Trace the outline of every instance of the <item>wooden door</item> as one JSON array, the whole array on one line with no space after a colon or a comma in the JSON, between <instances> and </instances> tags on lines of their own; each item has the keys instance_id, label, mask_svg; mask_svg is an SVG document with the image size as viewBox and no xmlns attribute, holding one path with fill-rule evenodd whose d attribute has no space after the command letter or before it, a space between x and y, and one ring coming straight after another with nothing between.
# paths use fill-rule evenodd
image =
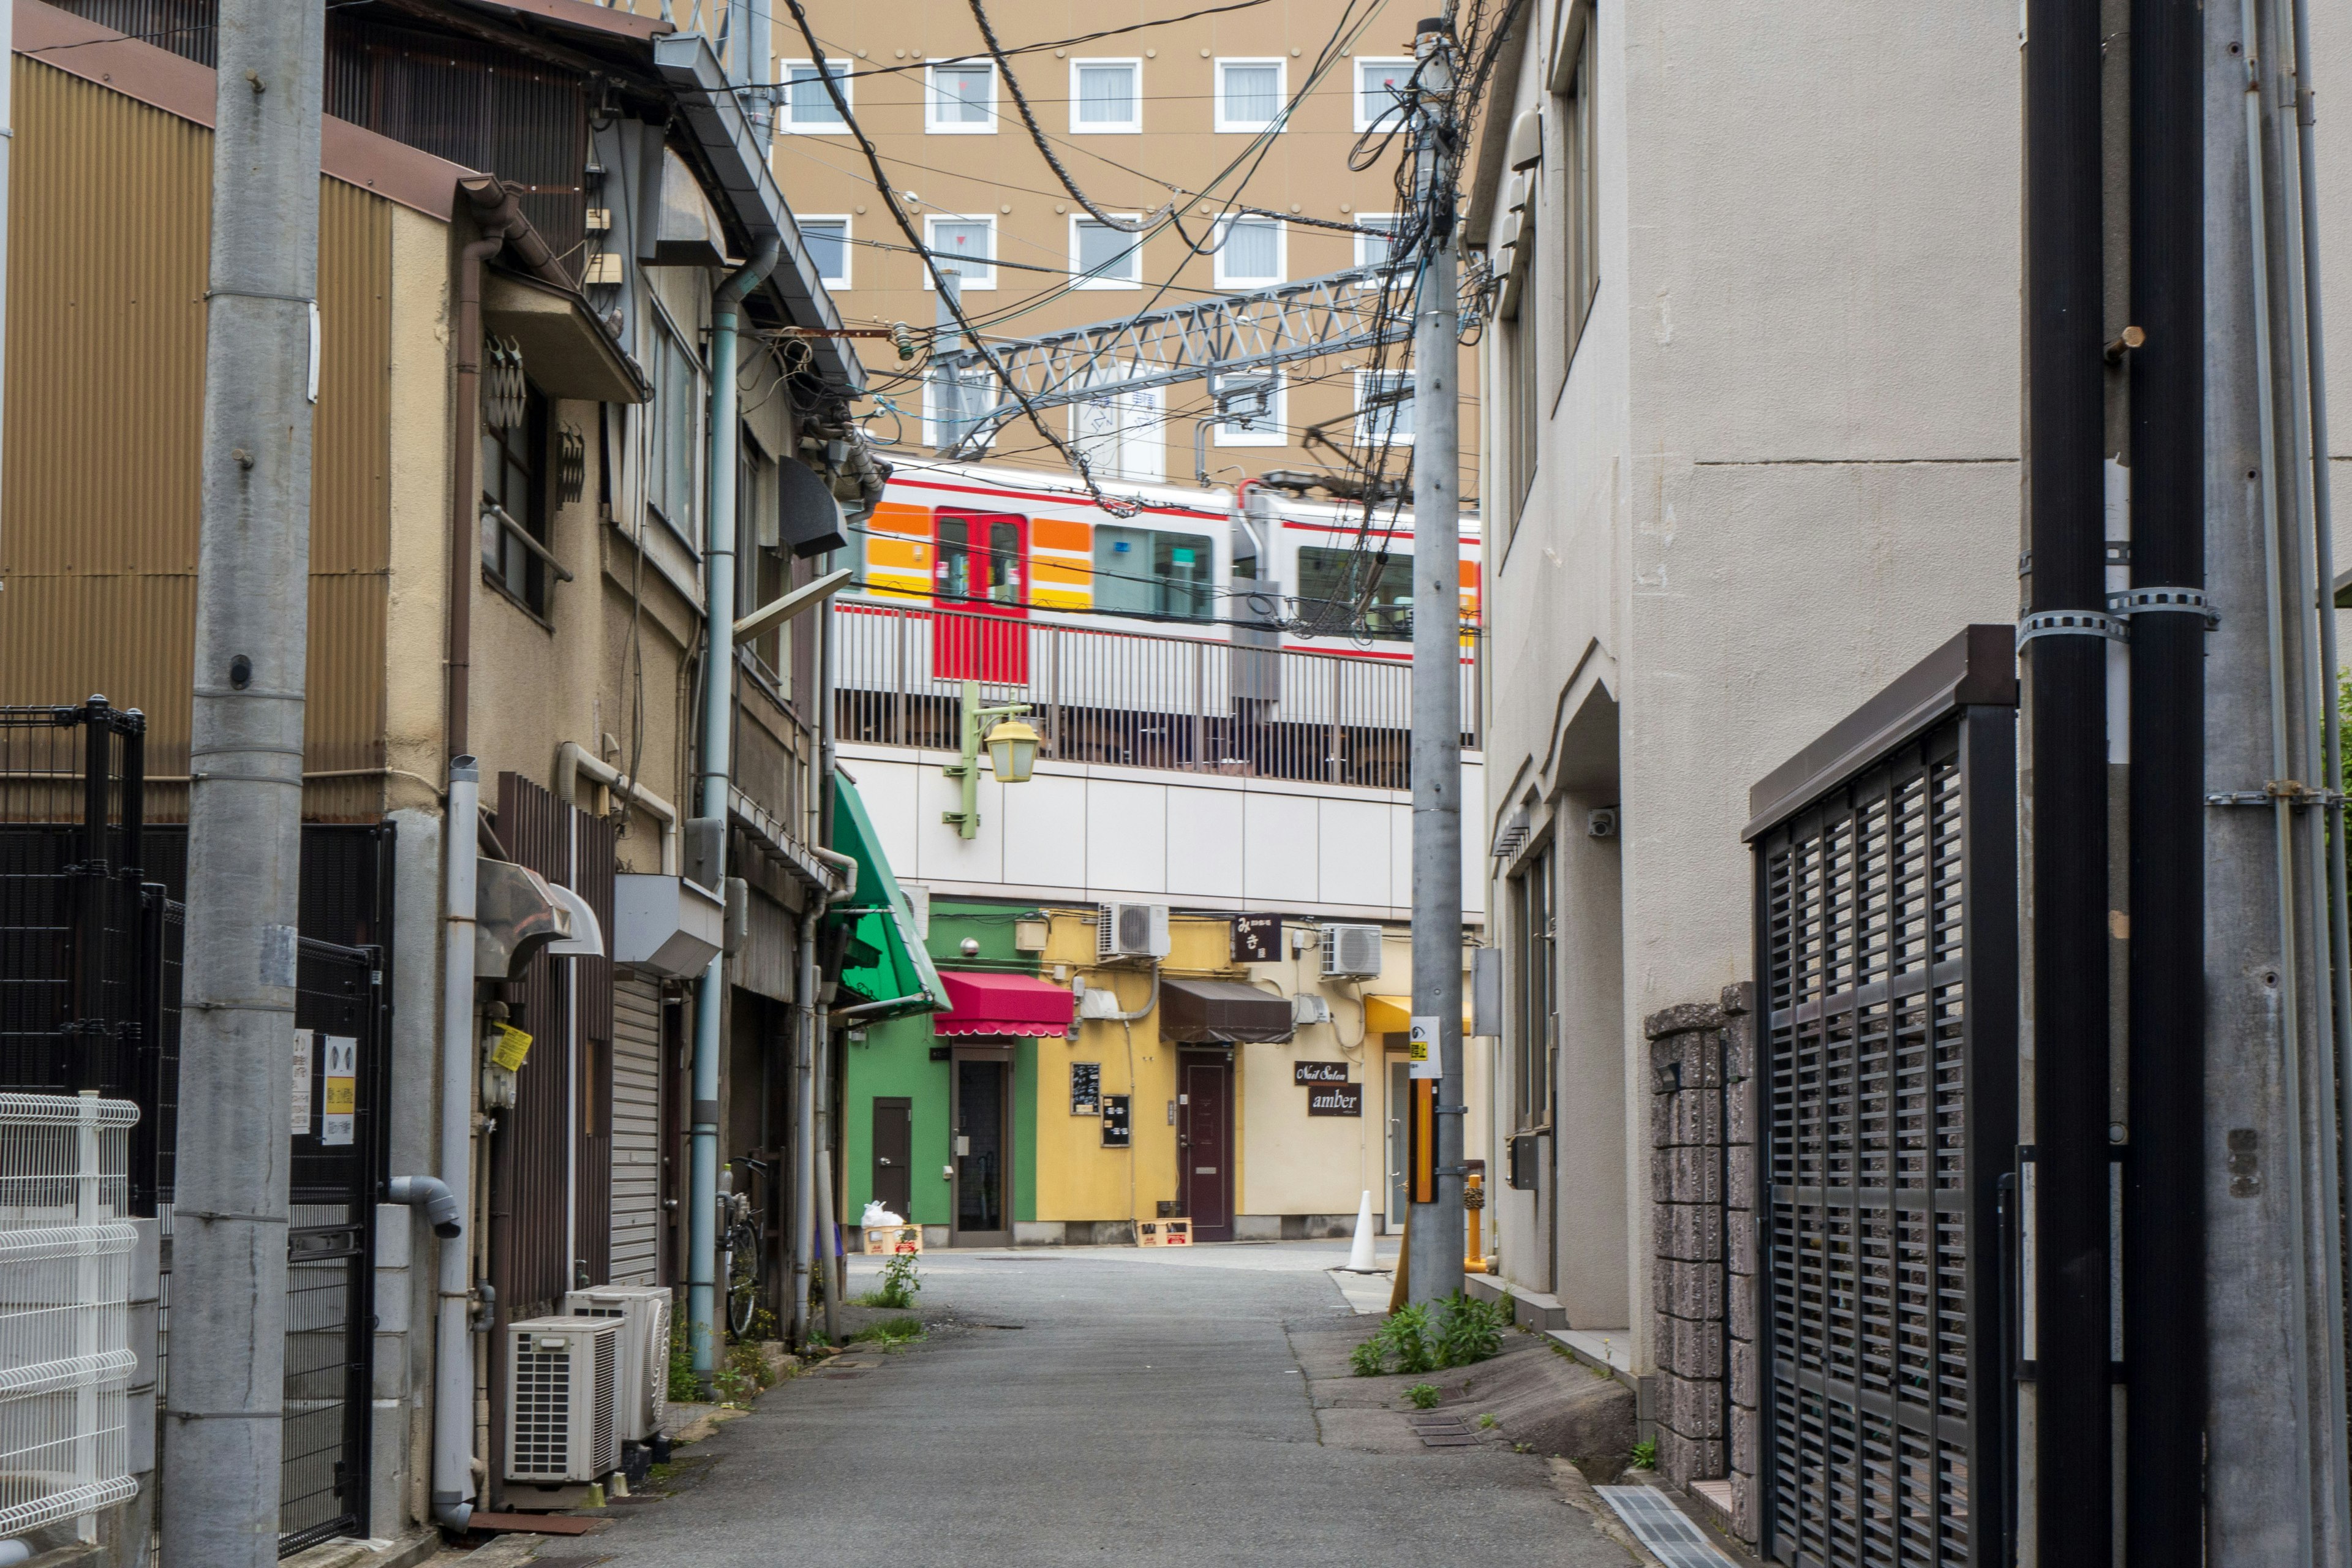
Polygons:
<instances>
[{"instance_id":1,"label":"wooden door","mask_svg":"<svg viewBox=\"0 0 2352 1568\"><path fill-rule=\"evenodd\" d=\"M1233 1202L1231 1065L1223 1056L1205 1058L1189 1057L1183 1061L1180 1091L1183 1098L1180 1112L1180 1187L1196 1241L1232 1240Z\"/></svg>"},{"instance_id":2,"label":"wooden door","mask_svg":"<svg viewBox=\"0 0 2352 1568\"><path fill-rule=\"evenodd\" d=\"M911 1100L905 1098L877 1098L873 1104L872 1146L873 1150L872 1197L892 1212L911 1219Z\"/></svg>"},{"instance_id":3,"label":"wooden door","mask_svg":"<svg viewBox=\"0 0 2352 1568\"><path fill-rule=\"evenodd\" d=\"M933 675L943 679L973 679L994 684L1025 684L1028 679L1026 542L1029 520L1018 514L942 510L936 516L933 578L934 604Z\"/></svg>"}]
</instances>

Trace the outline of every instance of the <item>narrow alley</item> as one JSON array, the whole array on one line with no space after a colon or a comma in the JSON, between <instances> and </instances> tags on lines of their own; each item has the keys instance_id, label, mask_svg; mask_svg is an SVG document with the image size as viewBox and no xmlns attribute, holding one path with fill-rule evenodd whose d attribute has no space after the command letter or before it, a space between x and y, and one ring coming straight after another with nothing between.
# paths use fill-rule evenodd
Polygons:
<instances>
[{"instance_id":1,"label":"narrow alley","mask_svg":"<svg viewBox=\"0 0 2352 1568\"><path fill-rule=\"evenodd\" d=\"M1595 1521L1605 1510L1571 1465L1515 1448L1505 1426L1481 1427L1480 1389L1534 1375L1598 1382L1530 1336L1509 1333L1505 1355L1474 1368L1432 1374L1446 1395L1425 1417L1404 1396L1414 1376L1350 1377L1346 1354L1379 1321L1350 1307L1327 1270L1345 1259L1344 1246L1307 1242L1159 1253L1108 1248L926 1256L922 1265L924 1338L895 1350L855 1345L826 1368L782 1383L706 1440L678 1447L662 1501L614 1502L612 1523L578 1541L506 1537L492 1550L639 1568L820 1562L835 1568L1149 1562L1158 1564L1411 1564L1492 1561L1616 1568L1640 1560ZM1456 1415L1482 1441L1428 1447L1408 1422ZM862 1258L852 1267L852 1297L870 1288L879 1271Z\"/></svg>"}]
</instances>

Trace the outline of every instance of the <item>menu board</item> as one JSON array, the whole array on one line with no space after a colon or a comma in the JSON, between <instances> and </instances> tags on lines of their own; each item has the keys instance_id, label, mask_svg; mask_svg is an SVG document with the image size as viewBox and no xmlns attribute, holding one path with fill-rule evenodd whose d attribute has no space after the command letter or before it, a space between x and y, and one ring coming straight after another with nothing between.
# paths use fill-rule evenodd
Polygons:
<instances>
[{"instance_id":1,"label":"menu board","mask_svg":"<svg viewBox=\"0 0 2352 1568\"><path fill-rule=\"evenodd\" d=\"M1102 1114L1100 1075L1100 1063L1074 1061L1070 1064L1071 1115L1098 1115Z\"/></svg>"}]
</instances>

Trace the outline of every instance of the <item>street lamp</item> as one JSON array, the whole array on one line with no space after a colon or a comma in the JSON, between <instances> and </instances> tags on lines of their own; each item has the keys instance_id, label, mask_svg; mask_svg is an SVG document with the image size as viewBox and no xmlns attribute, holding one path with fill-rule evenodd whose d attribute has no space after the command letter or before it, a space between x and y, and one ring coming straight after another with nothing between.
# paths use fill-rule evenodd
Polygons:
<instances>
[{"instance_id":1,"label":"street lamp","mask_svg":"<svg viewBox=\"0 0 2352 1568\"><path fill-rule=\"evenodd\" d=\"M991 719L1002 721L987 731L986 744L994 775L1003 784L1025 783L1031 776L1039 739L1034 730L1013 716L1029 711L1027 704L981 705L979 681L968 679L961 683L960 761L942 769L946 776L961 781L961 809L942 813L943 822L958 828L961 838L975 838L981 820L977 802L982 723Z\"/></svg>"}]
</instances>

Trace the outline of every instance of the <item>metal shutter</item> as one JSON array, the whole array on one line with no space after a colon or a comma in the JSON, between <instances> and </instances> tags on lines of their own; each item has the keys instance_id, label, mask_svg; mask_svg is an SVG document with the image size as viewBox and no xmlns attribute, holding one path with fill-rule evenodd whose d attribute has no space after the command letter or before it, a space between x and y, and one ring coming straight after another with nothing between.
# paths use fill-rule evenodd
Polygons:
<instances>
[{"instance_id":1,"label":"metal shutter","mask_svg":"<svg viewBox=\"0 0 2352 1568\"><path fill-rule=\"evenodd\" d=\"M613 1283L657 1285L660 1226L658 1089L660 1060L661 999L657 982L630 974L616 975L613 992L613 1051L610 1266Z\"/></svg>"}]
</instances>

